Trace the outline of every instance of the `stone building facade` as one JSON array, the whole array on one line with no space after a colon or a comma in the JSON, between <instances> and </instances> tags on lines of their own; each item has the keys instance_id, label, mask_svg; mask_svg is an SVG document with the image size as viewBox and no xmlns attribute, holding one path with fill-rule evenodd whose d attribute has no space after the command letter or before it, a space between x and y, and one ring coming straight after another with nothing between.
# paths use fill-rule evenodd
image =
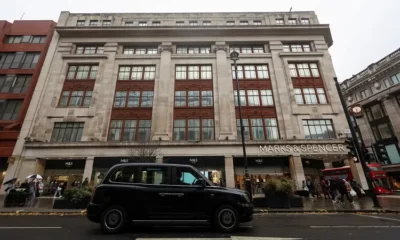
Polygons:
<instances>
[{"instance_id":1,"label":"stone building facade","mask_svg":"<svg viewBox=\"0 0 400 240\"><path fill-rule=\"evenodd\" d=\"M19 20L12 23L5 21L0 21L0 185L6 173L9 159L12 155L16 143L32 96L49 46L55 29L56 23L50 20Z\"/></svg>"},{"instance_id":2,"label":"stone building facade","mask_svg":"<svg viewBox=\"0 0 400 240\"><path fill-rule=\"evenodd\" d=\"M288 176L294 179L299 190L306 175L317 179L321 170L332 162L347 158L347 151L344 145L343 132L348 128L333 80L335 72L328 49L333 41L328 24L319 24L315 12L233 13L158 13L82 14L62 12L33 98L14 155L15 159L6 174L23 176L33 172L43 174L46 182L64 181L68 186L87 178L95 185L110 167L116 163L136 161L131 153L145 144L157 145L156 161L161 162L193 164L215 183L243 189L243 155L237 126L238 112L234 97L236 90L230 52L234 50L239 52L238 68L239 88L246 128L246 147L249 160L249 169L256 195L268 175Z\"/></svg>"},{"instance_id":3,"label":"stone building facade","mask_svg":"<svg viewBox=\"0 0 400 240\"><path fill-rule=\"evenodd\" d=\"M363 140L371 155L371 160L380 163L390 178L392 187L396 189L400 189L400 156L399 152L400 124L400 48L376 62L371 64L367 68L350 78L341 83L341 88L349 107L359 105L363 109L362 116L356 118L358 133Z\"/></svg>"}]
</instances>

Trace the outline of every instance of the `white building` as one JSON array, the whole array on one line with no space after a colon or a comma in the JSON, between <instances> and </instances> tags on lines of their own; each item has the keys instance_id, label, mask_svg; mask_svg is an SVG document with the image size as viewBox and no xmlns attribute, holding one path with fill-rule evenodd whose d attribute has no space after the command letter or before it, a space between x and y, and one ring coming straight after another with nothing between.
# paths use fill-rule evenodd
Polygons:
<instances>
[{"instance_id":1,"label":"white building","mask_svg":"<svg viewBox=\"0 0 400 240\"><path fill-rule=\"evenodd\" d=\"M156 161L194 164L217 184L222 179L227 186L244 187L242 149L236 121L239 117L234 98L235 84L230 51L239 51L238 72L246 130L246 147L253 186L256 192L267 175L286 175L292 177L300 188L305 176L319 177L320 170L332 162L347 159L347 150L344 146L343 131L348 128L333 80L335 72L328 49L333 43L329 25L319 23L315 12L232 13L154 13L82 14L62 11L33 97L5 178L14 176L23 177L31 173L43 174L46 184L56 180L67 182L68 186L87 177L94 185L108 168L119 162L131 161L130 150L141 145L138 138L149 135L160 146Z\"/></svg>"}]
</instances>

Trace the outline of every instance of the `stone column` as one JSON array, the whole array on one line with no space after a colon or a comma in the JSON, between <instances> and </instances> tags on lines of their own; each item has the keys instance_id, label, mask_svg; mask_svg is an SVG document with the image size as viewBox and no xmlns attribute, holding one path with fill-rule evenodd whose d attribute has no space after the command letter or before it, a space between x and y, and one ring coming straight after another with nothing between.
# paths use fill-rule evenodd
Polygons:
<instances>
[{"instance_id":1,"label":"stone column","mask_svg":"<svg viewBox=\"0 0 400 240\"><path fill-rule=\"evenodd\" d=\"M304 170L302 163L301 157L299 156L289 156L289 162L291 177L293 181L294 179L296 186L296 190L302 190L302 182L305 181L305 177Z\"/></svg>"},{"instance_id":2,"label":"stone column","mask_svg":"<svg viewBox=\"0 0 400 240\"><path fill-rule=\"evenodd\" d=\"M216 139L221 140L232 140L236 139L237 135L236 130L236 117L234 101L233 85L230 60L227 58L228 46L223 42L217 42L214 47L214 50L216 54L217 64L216 69L217 69L213 76L214 99L215 125L219 127L219 132L216 132Z\"/></svg>"},{"instance_id":3,"label":"stone column","mask_svg":"<svg viewBox=\"0 0 400 240\"><path fill-rule=\"evenodd\" d=\"M90 184L91 180L91 178L93 170L94 157L87 157L86 159L84 171L83 176L83 182L87 177L89 181L89 185Z\"/></svg>"},{"instance_id":4,"label":"stone column","mask_svg":"<svg viewBox=\"0 0 400 240\"><path fill-rule=\"evenodd\" d=\"M282 43L279 41L270 41L270 47L272 58L272 66L270 66L271 72L271 80L273 91L277 116L278 125L279 125L280 136L286 139L290 139L294 136L301 139L301 133L297 122L297 118L293 114L293 106L297 107L290 96L295 94L290 93L293 89L293 85L290 76L286 76L285 72L286 72L282 59L279 54L282 50Z\"/></svg>"},{"instance_id":5,"label":"stone column","mask_svg":"<svg viewBox=\"0 0 400 240\"><path fill-rule=\"evenodd\" d=\"M374 139L366 114L361 118L357 118L356 120L361 134L361 136L366 146L370 146L374 143Z\"/></svg>"},{"instance_id":6,"label":"stone column","mask_svg":"<svg viewBox=\"0 0 400 240\"><path fill-rule=\"evenodd\" d=\"M161 58L159 72L159 77L155 80L154 95L153 103L152 124L152 130L153 140L160 140L167 141L172 139L173 118L174 96L174 80L173 65L171 62L171 55L173 51L173 47L171 42L163 42L159 48L161 52Z\"/></svg>"},{"instance_id":7,"label":"stone column","mask_svg":"<svg viewBox=\"0 0 400 240\"><path fill-rule=\"evenodd\" d=\"M230 187L233 188L235 187L234 170L233 157L231 156L225 156L225 167L226 187Z\"/></svg>"},{"instance_id":8,"label":"stone column","mask_svg":"<svg viewBox=\"0 0 400 240\"><path fill-rule=\"evenodd\" d=\"M351 159L350 158L347 162L350 167L351 171L352 174L355 180L361 185L364 190L369 190L366 178L362 167L361 163L356 163Z\"/></svg>"},{"instance_id":9,"label":"stone column","mask_svg":"<svg viewBox=\"0 0 400 240\"><path fill-rule=\"evenodd\" d=\"M36 161L34 173L36 174L40 174L42 177L44 174L46 164L46 160L42 159L37 159Z\"/></svg>"},{"instance_id":10,"label":"stone column","mask_svg":"<svg viewBox=\"0 0 400 240\"><path fill-rule=\"evenodd\" d=\"M382 100L384 106L386 110L388 116L390 120L391 124L393 128L394 134L399 140L400 138L400 114L398 110L396 108L395 98L391 96L385 96Z\"/></svg>"}]
</instances>

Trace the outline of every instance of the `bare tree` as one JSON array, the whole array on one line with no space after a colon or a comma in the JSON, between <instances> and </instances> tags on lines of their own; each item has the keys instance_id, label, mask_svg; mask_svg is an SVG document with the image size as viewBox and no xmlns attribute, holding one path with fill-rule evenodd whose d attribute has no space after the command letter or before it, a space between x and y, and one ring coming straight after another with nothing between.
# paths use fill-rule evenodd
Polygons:
<instances>
[{"instance_id":1,"label":"bare tree","mask_svg":"<svg viewBox=\"0 0 400 240\"><path fill-rule=\"evenodd\" d=\"M159 149L161 142L162 141L154 141L150 135L149 137L139 140L138 144L129 147L129 155L134 158L135 162L144 163L154 163L156 162L156 158L160 153L160 149Z\"/></svg>"}]
</instances>

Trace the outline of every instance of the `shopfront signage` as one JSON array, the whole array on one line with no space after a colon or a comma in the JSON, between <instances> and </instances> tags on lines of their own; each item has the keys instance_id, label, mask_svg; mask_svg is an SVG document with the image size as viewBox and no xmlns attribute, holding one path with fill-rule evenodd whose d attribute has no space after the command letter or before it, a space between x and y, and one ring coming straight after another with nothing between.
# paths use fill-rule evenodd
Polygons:
<instances>
[{"instance_id":1,"label":"shopfront signage","mask_svg":"<svg viewBox=\"0 0 400 240\"><path fill-rule=\"evenodd\" d=\"M277 154L282 153L339 153L343 152L342 153L346 152L345 147L343 144L306 144L302 145L263 145L265 146L260 145L260 152L263 153L273 153Z\"/></svg>"},{"instance_id":2,"label":"shopfront signage","mask_svg":"<svg viewBox=\"0 0 400 240\"><path fill-rule=\"evenodd\" d=\"M191 164L196 164L198 161L198 159L196 158L190 158L189 161Z\"/></svg>"},{"instance_id":3,"label":"shopfront signage","mask_svg":"<svg viewBox=\"0 0 400 240\"><path fill-rule=\"evenodd\" d=\"M255 163L259 164L259 165L263 163L263 159L255 159Z\"/></svg>"},{"instance_id":4,"label":"shopfront signage","mask_svg":"<svg viewBox=\"0 0 400 240\"><path fill-rule=\"evenodd\" d=\"M120 162L123 163L128 163L129 161L129 159L121 159Z\"/></svg>"},{"instance_id":5,"label":"shopfront signage","mask_svg":"<svg viewBox=\"0 0 400 240\"><path fill-rule=\"evenodd\" d=\"M65 166L68 167L72 167L73 163L74 162L69 161L67 162L65 162Z\"/></svg>"}]
</instances>

